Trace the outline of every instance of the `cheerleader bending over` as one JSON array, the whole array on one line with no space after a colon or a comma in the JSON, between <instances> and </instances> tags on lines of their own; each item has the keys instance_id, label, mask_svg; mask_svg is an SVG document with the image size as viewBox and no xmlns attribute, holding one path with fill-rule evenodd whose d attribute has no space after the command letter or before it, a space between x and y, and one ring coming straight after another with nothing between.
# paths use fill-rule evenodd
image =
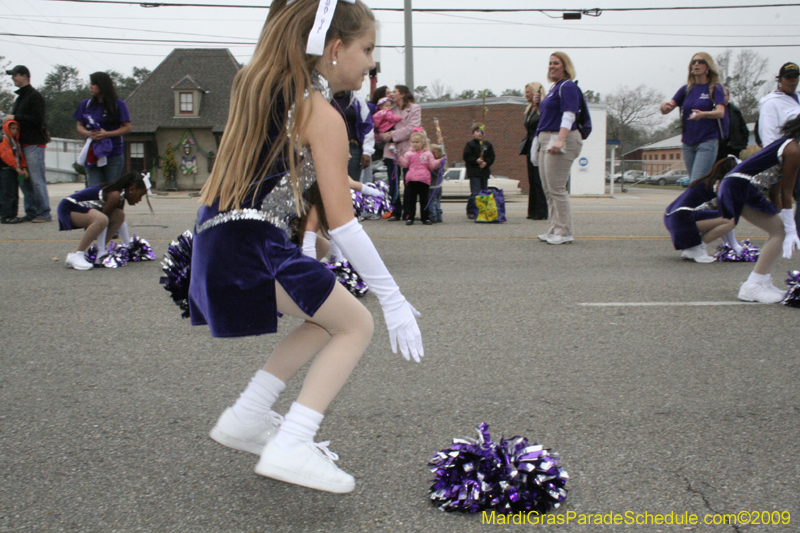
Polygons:
<instances>
[{"instance_id":1,"label":"cheerleader bending over","mask_svg":"<svg viewBox=\"0 0 800 533\"><path fill-rule=\"evenodd\" d=\"M129 233L125 221L124 204L135 205L148 193L149 184L146 178L135 172L128 172L110 185L101 185L93 186L77 192L61 200L57 209L60 232L80 228L86 228L79 242L76 251L67 255L65 263L67 267L79 270L88 270L93 268L93 264L86 260L85 253L96 238L98 253L94 264L99 264L107 253L106 244L106 234L114 235L119 231L121 240L126 244L130 241Z\"/></svg>"}]
</instances>

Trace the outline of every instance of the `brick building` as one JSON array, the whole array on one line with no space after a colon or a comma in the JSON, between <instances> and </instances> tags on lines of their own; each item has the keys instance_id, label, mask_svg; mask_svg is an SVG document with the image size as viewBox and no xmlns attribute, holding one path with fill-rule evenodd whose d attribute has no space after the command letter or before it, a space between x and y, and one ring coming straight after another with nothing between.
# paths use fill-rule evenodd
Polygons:
<instances>
[{"instance_id":1,"label":"brick building","mask_svg":"<svg viewBox=\"0 0 800 533\"><path fill-rule=\"evenodd\" d=\"M462 155L464 146L472 137L470 129L474 122L485 122L485 139L491 142L495 149L496 160L492 168L493 175L508 177L522 182L522 189L526 194L528 189L526 160L524 156L519 155L519 145L525 134L523 123L523 114L528 102L522 97L502 97L486 98L485 106L487 110L484 119L483 103L482 99L435 102L422 103L422 124L431 139L435 142L436 136L434 122L434 117L439 119L448 155L448 164L463 163Z\"/></svg>"}]
</instances>

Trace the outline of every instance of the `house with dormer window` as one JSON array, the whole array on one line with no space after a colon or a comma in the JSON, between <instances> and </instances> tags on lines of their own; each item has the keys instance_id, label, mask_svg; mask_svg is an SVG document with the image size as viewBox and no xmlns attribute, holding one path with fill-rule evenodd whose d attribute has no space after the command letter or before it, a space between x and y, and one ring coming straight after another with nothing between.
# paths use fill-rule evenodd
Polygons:
<instances>
[{"instance_id":1,"label":"house with dormer window","mask_svg":"<svg viewBox=\"0 0 800 533\"><path fill-rule=\"evenodd\" d=\"M157 189L173 189L190 190L202 187L209 175L226 124L232 83L236 74L241 67L228 49L174 49L150 75L126 100L132 119L132 132L126 136L126 169L133 171L149 171ZM163 171L163 164L169 146L172 150L177 169L175 180L168 183Z\"/></svg>"}]
</instances>

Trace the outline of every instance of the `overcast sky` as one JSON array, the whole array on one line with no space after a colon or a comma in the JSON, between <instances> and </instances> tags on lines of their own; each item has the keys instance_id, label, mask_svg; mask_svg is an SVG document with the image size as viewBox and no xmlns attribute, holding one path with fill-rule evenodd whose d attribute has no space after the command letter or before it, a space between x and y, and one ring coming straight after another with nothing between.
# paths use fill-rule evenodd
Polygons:
<instances>
[{"instance_id":1,"label":"overcast sky","mask_svg":"<svg viewBox=\"0 0 800 533\"><path fill-rule=\"evenodd\" d=\"M715 57L730 46L735 54L744 46L767 46L754 49L767 60L770 78L785 61L800 61L800 7L766 7L750 9L604 12L599 16L565 21L556 13L525 12L521 13L413 13L414 46L477 46L473 49L415 48L414 85L429 85L436 80L457 92L488 87L498 94L506 88L521 88L529 81L546 82L547 61L551 50L564 50L572 57L582 89L608 94L623 84L632 87L645 83L670 97L686 80L687 65L694 52L706 51ZM34 87L39 85L56 63L77 67L86 79L92 71L114 69L130 75L133 66L154 69L172 48L227 47L240 62L248 63L267 10L208 7L171 7L145 8L134 5L91 5L54 0L0 0L0 54L13 64L24 64L31 68ZM413 8L602 8L758 5L777 2L770 0L615 0L611 3L581 0L546 1L530 0L413 0ZM378 11L380 45L399 47L379 50L382 72L378 83L389 85L405 82L403 44L403 13ZM221 41L227 44L100 42L11 36L7 33L70 37ZM367 3L374 8L402 8L404 0L374 0ZM589 48L598 46L631 47L643 45L666 46L662 48ZM544 49L489 49L488 47L539 46ZM173 0L195 4L223 2L216 0ZM231 0L238 5L266 5L249 0Z\"/></svg>"}]
</instances>

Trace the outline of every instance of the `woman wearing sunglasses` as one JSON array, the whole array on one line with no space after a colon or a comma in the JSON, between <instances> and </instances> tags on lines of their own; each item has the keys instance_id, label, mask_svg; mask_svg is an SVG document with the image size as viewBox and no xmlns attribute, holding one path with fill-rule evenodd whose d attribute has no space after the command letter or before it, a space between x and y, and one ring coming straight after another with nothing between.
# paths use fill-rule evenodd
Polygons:
<instances>
[{"instance_id":1,"label":"woman wearing sunglasses","mask_svg":"<svg viewBox=\"0 0 800 533\"><path fill-rule=\"evenodd\" d=\"M719 82L719 72L710 55L704 52L694 54L689 65L687 84L680 88L672 99L661 104L661 113L666 115L679 106L682 124L682 149L685 165L693 181L707 174L712 168L715 162L719 143L722 137L722 129L721 120L725 114L724 88Z\"/></svg>"}]
</instances>

